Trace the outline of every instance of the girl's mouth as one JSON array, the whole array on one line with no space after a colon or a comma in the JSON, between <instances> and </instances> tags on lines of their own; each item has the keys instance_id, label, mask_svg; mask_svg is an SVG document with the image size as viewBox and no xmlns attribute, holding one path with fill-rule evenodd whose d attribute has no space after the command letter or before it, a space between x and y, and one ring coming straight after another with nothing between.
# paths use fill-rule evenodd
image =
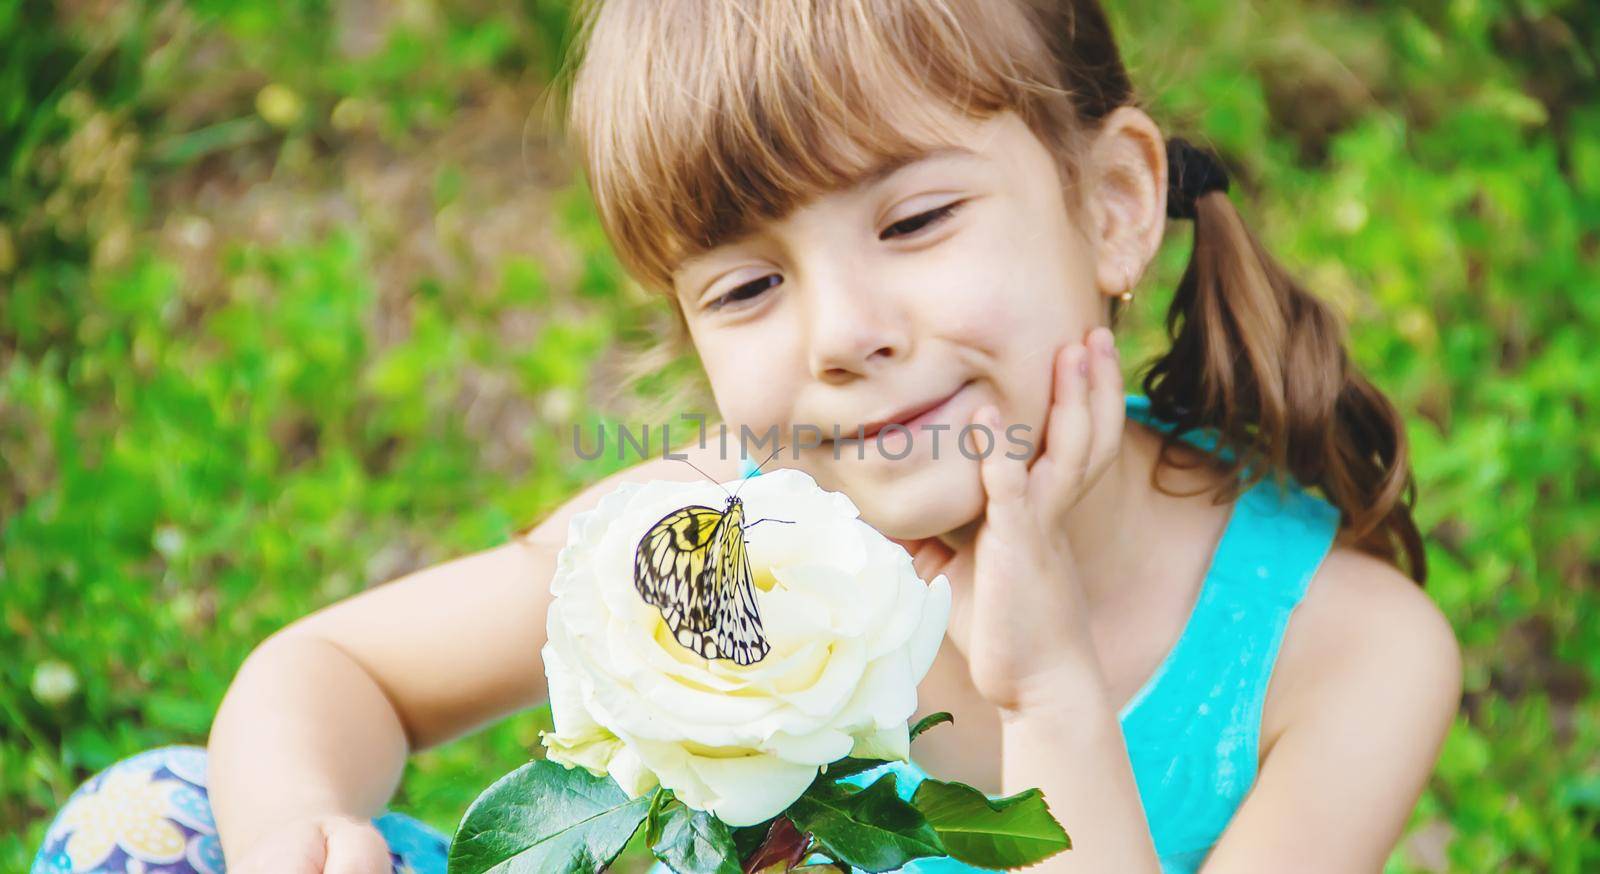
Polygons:
<instances>
[{"instance_id":1,"label":"girl's mouth","mask_svg":"<svg viewBox=\"0 0 1600 874\"><path fill-rule=\"evenodd\" d=\"M881 430L892 425L900 425L913 432L922 425L934 423L950 404L973 380L967 380L950 393L940 397L905 408L889 417L866 424L859 432L863 438L872 438Z\"/></svg>"}]
</instances>

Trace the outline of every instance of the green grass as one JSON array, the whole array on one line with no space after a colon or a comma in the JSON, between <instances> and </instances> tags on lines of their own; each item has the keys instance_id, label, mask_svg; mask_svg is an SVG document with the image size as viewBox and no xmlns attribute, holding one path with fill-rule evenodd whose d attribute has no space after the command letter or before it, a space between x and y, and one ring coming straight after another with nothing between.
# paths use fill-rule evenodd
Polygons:
<instances>
[{"instance_id":1,"label":"green grass","mask_svg":"<svg viewBox=\"0 0 1600 874\"><path fill-rule=\"evenodd\" d=\"M526 121L567 40L561 2L397 4L375 22L321 1L118 5L91 18L25 0L0 12L0 567L0 870L23 870L52 812L83 778L116 759L162 743L201 742L233 672L255 643L294 618L398 574L503 539L617 462L573 465L563 429L605 415L596 398L621 337L647 336L653 315L625 290L580 184ZM1433 596L1451 618L1468 660L1464 707L1392 870L1582 871L1600 866L1600 638L1594 581L1600 562L1600 437L1591 425L1600 403L1600 72L1600 13L1582 1L1402 3L1131 3L1113 4L1135 80L1169 130L1215 145L1236 172L1235 200L1278 254L1349 318L1354 355L1406 414L1415 448ZM479 789L527 757L542 719L537 711L413 759L396 806L449 831ZM1131 361L1157 350L1157 319L1187 254L1187 234L1176 226L1127 328Z\"/></svg>"}]
</instances>

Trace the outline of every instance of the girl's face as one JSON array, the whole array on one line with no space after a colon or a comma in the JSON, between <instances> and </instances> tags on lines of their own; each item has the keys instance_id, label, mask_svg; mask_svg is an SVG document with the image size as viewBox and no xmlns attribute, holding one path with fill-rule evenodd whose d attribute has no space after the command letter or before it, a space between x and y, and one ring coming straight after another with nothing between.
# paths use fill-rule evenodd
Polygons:
<instances>
[{"instance_id":1,"label":"girl's face","mask_svg":"<svg viewBox=\"0 0 1600 874\"><path fill-rule=\"evenodd\" d=\"M951 145L812 201L780 220L686 262L674 276L676 294L735 449L741 426L766 444L749 450L758 462L774 449L773 432L785 449L772 463L807 470L823 487L849 494L867 522L890 536L910 539L940 535L973 520L984 506L977 457L991 441L969 432L962 453L956 437L983 404L996 404L1006 427L994 437L993 451L1024 452L1042 445L1053 353L1105 321L1107 298L1130 287L1159 242L1159 228L1148 246L1127 245L1128 223L1101 219L1127 214L1116 198L1144 198L1157 214L1164 208L1164 155L1155 156L1147 192L1114 185L1085 211L1094 227L1079 226L1072 217L1054 158L1014 112L979 121L951 114L941 138ZM875 427L892 421L907 425L873 435ZM868 439L846 442L863 426Z\"/></svg>"}]
</instances>

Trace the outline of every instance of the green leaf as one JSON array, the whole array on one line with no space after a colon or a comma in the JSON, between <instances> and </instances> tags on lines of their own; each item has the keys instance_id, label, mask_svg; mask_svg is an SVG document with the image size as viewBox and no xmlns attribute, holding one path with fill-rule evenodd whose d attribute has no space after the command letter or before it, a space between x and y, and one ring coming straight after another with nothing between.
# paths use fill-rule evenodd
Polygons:
<instances>
[{"instance_id":1,"label":"green leaf","mask_svg":"<svg viewBox=\"0 0 1600 874\"><path fill-rule=\"evenodd\" d=\"M542 874L550 872L599 874L615 858L645 818L654 800L654 794L631 799L608 777L596 777L581 768L568 769L552 761L540 760L526 764L495 782L470 805L452 841L448 864L449 874Z\"/></svg>"},{"instance_id":2,"label":"green leaf","mask_svg":"<svg viewBox=\"0 0 1600 874\"><path fill-rule=\"evenodd\" d=\"M927 715L913 726L910 731L910 739L914 741L923 732L940 724L953 723L954 719L952 713L941 711Z\"/></svg>"},{"instance_id":3,"label":"green leaf","mask_svg":"<svg viewBox=\"0 0 1600 874\"><path fill-rule=\"evenodd\" d=\"M655 821L650 842L652 853L678 874L741 874L740 858L732 833L727 825L708 813L692 809L674 799L664 805Z\"/></svg>"},{"instance_id":4,"label":"green leaf","mask_svg":"<svg viewBox=\"0 0 1600 874\"><path fill-rule=\"evenodd\" d=\"M802 832L810 833L828 854L852 866L871 872L892 871L919 857L945 855L940 838L920 812L897 795L895 775L889 772L864 789L823 780L815 782L788 810L788 816Z\"/></svg>"},{"instance_id":5,"label":"green leaf","mask_svg":"<svg viewBox=\"0 0 1600 874\"><path fill-rule=\"evenodd\" d=\"M668 802L675 800L672 791L664 788L660 788L652 794L652 801L647 813L645 821L646 845L652 845L658 841L660 835L661 821L661 814Z\"/></svg>"},{"instance_id":6,"label":"green leaf","mask_svg":"<svg viewBox=\"0 0 1600 874\"><path fill-rule=\"evenodd\" d=\"M991 800L978 790L964 784L925 778L913 795L912 803L936 832L949 855L967 864L994 869L1015 869L1036 863L1070 847L1071 841L1064 829L1051 814L1040 790L1032 789L1001 799Z\"/></svg>"}]
</instances>

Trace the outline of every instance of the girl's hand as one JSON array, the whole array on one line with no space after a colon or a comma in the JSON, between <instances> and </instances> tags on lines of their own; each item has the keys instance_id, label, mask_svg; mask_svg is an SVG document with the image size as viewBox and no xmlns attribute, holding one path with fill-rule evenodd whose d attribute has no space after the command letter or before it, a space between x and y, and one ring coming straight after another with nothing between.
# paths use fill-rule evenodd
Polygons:
<instances>
[{"instance_id":1,"label":"girl's hand","mask_svg":"<svg viewBox=\"0 0 1600 874\"><path fill-rule=\"evenodd\" d=\"M966 658L975 689L1004 712L1017 712L1051 700L1063 670L1080 672L1093 661L1083 597L1066 528L1067 514L1115 458L1123 428L1125 403L1118 358L1109 329L1092 330L1085 343L1065 346L1054 357L1052 399L1041 450L1033 460L1010 458L997 438L992 452L980 461L987 506L970 546L953 553L937 539L908 544L920 574L946 573L963 593L952 606L949 637ZM998 437L1005 428L993 406L976 412L973 423L984 425Z\"/></svg>"},{"instance_id":2,"label":"girl's hand","mask_svg":"<svg viewBox=\"0 0 1600 874\"><path fill-rule=\"evenodd\" d=\"M386 841L370 821L342 816L327 816L292 821L265 833L238 858L227 858L229 874L391 874L393 869Z\"/></svg>"}]
</instances>

